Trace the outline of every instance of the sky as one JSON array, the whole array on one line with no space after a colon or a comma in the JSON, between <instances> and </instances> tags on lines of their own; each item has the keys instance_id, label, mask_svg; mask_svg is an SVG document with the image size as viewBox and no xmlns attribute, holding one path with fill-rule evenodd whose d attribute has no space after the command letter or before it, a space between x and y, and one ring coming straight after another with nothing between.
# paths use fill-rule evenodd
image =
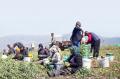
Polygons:
<instances>
[{"instance_id":1,"label":"sky","mask_svg":"<svg viewBox=\"0 0 120 79\"><path fill-rule=\"evenodd\" d=\"M108 37L120 37L120 0L0 0L0 37L12 35L46 35L51 33L52 32L59 35L70 33L71 33L73 29L75 26L76 21L80 21L83 29L88 31L93 32L101 36Z\"/></svg>"}]
</instances>

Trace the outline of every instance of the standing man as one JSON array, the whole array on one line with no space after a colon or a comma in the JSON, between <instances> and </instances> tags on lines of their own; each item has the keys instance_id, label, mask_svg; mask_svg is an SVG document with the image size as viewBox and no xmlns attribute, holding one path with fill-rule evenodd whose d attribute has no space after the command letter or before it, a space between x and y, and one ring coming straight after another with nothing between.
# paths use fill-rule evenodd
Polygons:
<instances>
[{"instance_id":1,"label":"standing man","mask_svg":"<svg viewBox=\"0 0 120 79\"><path fill-rule=\"evenodd\" d=\"M51 42L50 47L52 47L56 42L54 35L54 33L51 33Z\"/></svg>"},{"instance_id":2,"label":"standing man","mask_svg":"<svg viewBox=\"0 0 120 79\"><path fill-rule=\"evenodd\" d=\"M73 30L72 35L70 39L72 43L72 45L79 47L80 46L81 38L82 40L83 31L81 27L81 23L78 21L77 21L74 29Z\"/></svg>"},{"instance_id":3,"label":"standing man","mask_svg":"<svg viewBox=\"0 0 120 79\"><path fill-rule=\"evenodd\" d=\"M91 44L91 53L92 51L93 49L93 57L98 57L99 55L100 43L100 39L95 33L91 32L85 31L85 36L88 36L88 39L87 44Z\"/></svg>"},{"instance_id":4,"label":"standing man","mask_svg":"<svg viewBox=\"0 0 120 79\"><path fill-rule=\"evenodd\" d=\"M80 54L80 45L83 34L83 30L81 28L81 23L78 21L77 21L74 29L73 30L72 35L70 39L72 43L71 52L71 54L68 60L70 64L71 68L71 72L72 74L76 72L78 69L82 67L82 61L81 63L82 59L82 56Z\"/></svg>"}]
</instances>

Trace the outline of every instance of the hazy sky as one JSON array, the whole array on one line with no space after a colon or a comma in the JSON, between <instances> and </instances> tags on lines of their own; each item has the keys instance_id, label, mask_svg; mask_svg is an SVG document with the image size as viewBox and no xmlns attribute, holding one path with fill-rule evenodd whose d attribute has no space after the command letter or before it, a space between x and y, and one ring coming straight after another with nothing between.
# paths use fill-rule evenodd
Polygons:
<instances>
[{"instance_id":1,"label":"hazy sky","mask_svg":"<svg viewBox=\"0 0 120 79\"><path fill-rule=\"evenodd\" d=\"M119 36L120 38L120 0L0 0L0 38L1 36L12 35L18 35L16 34L23 35L45 35L50 33L53 32L57 34L60 34L71 33L74 27L76 21L78 20L81 22L84 29L85 30L91 31L96 33L102 36L106 36L108 37L113 36L111 37Z\"/></svg>"}]
</instances>

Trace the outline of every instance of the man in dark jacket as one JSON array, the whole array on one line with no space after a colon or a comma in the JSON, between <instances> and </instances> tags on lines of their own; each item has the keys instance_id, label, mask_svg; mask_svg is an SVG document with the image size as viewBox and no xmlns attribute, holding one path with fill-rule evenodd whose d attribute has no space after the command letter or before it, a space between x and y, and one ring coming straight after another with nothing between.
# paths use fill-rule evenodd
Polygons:
<instances>
[{"instance_id":1,"label":"man in dark jacket","mask_svg":"<svg viewBox=\"0 0 120 79\"><path fill-rule=\"evenodd\" d=\"M29 52L27 47L21 47L20 52L24 57L28 57L28 54Z\"/></svg>"},{"instance_id":2,"label":"man in dark jacket","mask_svg":"<svg viewBox=\"0 0 120 79\"><path fill-rule=\"evenodd\" d=\"M85 36L88 36L88 39L87 44L91 44L91 53L93 49L93 57L98 57L99 55L100 43L100 39L95 33L86 31L85 34Z\"/></svg>"},{"instance_id":3,"label":"man in dark jacket","mask_svg":"<svg viewBox=\"0 0 120 79\"><path fill-rule=\"evenodd\" d=\"M44 49L42 44L39 44L38 56L39 60L42 60L46 58L50 55L49 51L48 51L45 49Z\"/></svg>"},{"instance_id":4,"label":"man in dark jacket","mask_svg":"<svg viewBox=\"0 0 120 79\"><path fill-rule=\"evenodd\" d=\"M78 47L80 46L80 42L82 38L83 32L83 30L81 28L81 23L78 21L77 21L74 29L72 33L72 35L70 39L73 45L74 45Z\"/></svg>"}]
</instances>

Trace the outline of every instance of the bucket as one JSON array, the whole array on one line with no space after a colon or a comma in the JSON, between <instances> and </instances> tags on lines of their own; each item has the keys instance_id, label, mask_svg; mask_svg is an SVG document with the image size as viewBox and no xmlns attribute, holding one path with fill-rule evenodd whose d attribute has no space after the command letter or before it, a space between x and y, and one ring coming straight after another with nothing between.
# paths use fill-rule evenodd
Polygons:
<instances>
[{"instance_id":1,"label":"bucket","mask_svg":"<svg viewBox=\"0 0 120 79\"><path fill-rule=\"evenodd\" d=\"M87 58L82 58L83 66L83 67L88 69L91 68L91 59Z\"/></svg>"},{"instance_id":2,"label":"bucket","mask_svg":"<svg viewBox=\"0 0 120 79\"><path fill-rule=\"evenodd\" d=\"M7 59L7 55L2 55L1 59L2 58L3 59Z\"/></svg>"},{"instance_id":3,"label":"bucket","mask_svg":"<svg viewBox=\"0 0 120 79\"><path fill-rule=\"evenodd\" d=\"M26 62L30 62L31 60L31 58L29 57L24 57L23 61L24 60Z\"/></svg>"},{"instance_id":4,"label":"bucket","mask_svg":"<svg viewBox=\"0 0 120 79\"><path fill-rule=\"evenodd\" d=\"M99 63L100 67L106 68L104 67L109 67L109 61L108 57L103 57L105 58L101 58L99 61Z\"/></svg>"},{"instance_id":5,"label":"bucket","mask_svg":"<svg viewBox=\"0 0 120 79\"><path fill-rule=\"evenodd\" d=\"M111 61L111 63L114 59L114 57L112 53L108 53L107 52L106 57L108 57L109 61Z\"/></svg>"}]
</instances>

